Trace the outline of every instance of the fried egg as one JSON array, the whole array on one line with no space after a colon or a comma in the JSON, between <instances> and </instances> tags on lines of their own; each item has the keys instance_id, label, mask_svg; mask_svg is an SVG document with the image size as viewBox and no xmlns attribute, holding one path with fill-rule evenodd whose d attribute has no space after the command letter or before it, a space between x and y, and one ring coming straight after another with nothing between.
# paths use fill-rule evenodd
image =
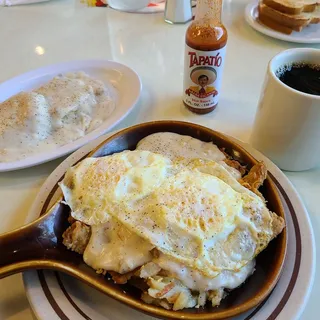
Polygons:
<instances>
[{"instance_id":1,"label":"fried egg","mask_svg":"<svg viewBox=\"0 0 320 320\"><path fill-rule=\"evenodd\" d=\"M183 159L189 160L198 158L202 159L213 160L217 162L233 175L238 181L241 177L240 172L234 168L227 165L224 161L226 156L216 145L211 142L204 142L192 137L169 132L159 132L150 135L138 142L137 149L140 150L146 150L166 156L172 160Z\"/></svg>"},{"instance_id":2,"label":"fried egg","mask_svg":"<svg viewBox=\"0 0 320 320\"><path fill-rule=\"evenodd\" d=\"M68 170L60 186L64 194L66 203L71 207L73 217L91 226L99 226L113 219L118 224L124 226L126 231L140 238L143 244L148 244L147 251L155 248L177 263L197 271L207 277L216 277L222 272L228 271L237 272L253 260L256 255L265 248L275 235L273 229L273 221L276 215L268 210L263 200L242 186L231 173L216 161L210 160L176 158L172 159L163 155L143 150L123 152L100 158L87 158Z\"/></svg>"},{"instance_id":3,"label":"fried egg","mask_svg":"<svg viewBox=\"0 0 320 320\"><path fill-rule=\"evenodd\" d=\"M63 181L60 186L64 194L65 200L72 210L72 217L89 225L99 224L108 222L113 206L118 212L124 203L135 202L146 196L172 174L169 169L172 168L170 159L147 151L125 151L110 156L99 158L88 158L68 170Z\"/></svg>"}]
</instances>

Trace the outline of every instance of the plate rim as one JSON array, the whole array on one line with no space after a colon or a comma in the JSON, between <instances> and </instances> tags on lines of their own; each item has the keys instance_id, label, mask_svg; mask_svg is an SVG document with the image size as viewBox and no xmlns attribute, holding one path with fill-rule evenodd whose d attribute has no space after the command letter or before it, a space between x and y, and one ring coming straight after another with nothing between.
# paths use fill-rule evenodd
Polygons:
<instances>
[{"instance_id":1,"label":"plate rim","mask_svg":"<svg viewBox=\"0 0 320 320\"><path fill-rule=\"evenodd\" d=\"M309 232L311 237L312 249L310 252L310 258L311 262L309 266L309 270L310 272L308 277L307 286L303 289L304 293L301 298L296 310L294 313L296 318L300 316L303 311L308 300L311 292L315 271L316 258L315 257L315 241L312 227L310 219L307 211L299 195L290 181L278 167L274 164L267 158L248 144L238 140L238 139L231 137L233 139L243 147L248 150L249 153L253 154L254 157L261 158L265 161L276 171L277 175L280 174L281 177L287 185L286 187L291 189L291 191L296 199L295 199L304 211L304 217L306 221L306 226ZM26 292L30 305L34 312L38 317L38 319L44 319L41 316L41 311L37 309L39 303L36 301L32 302L34 298L31 291L34 290L31 283L28 282L29 274L35 274L35 271L29 271L23 274L24 285ZM118 131L115 131L103 136L78 150L74 155L79 154L84 154L84 150L89 151L108 137ZM42 191L47 181L61 168L59 167L69 161L72 163L72 154L56 168L50 176L49 176L41 189ZM27 219L29 220L31 219L30 214L34 208L34 206L32 206ZM37 197L35 200L34 205L36 205ZM44 295L43 291L41 295ZM283 184L281 182L281 187ZM40 196L40 192L38 196Z\"/></svg>"},{"instance_id":2,"label":"plate rim","mask_svg":"<svg viewBox=\"0 0 320 320\"><path fill-rule=\"evenodd\" d=\"M18 170L31 167L51 161L64 156L73 152L110 131L115 126L125 118L133 109L137 104L141 95L142 89L142 82L140 77L134 69L126 65L113 60L103 59L90 59L86 60L73 60L50 64L37 68L25 72L0 83L0 91L4 90L3 87L15 85L24 81L28 81L33 78L38 77L43 77L47 75L53 75L73 69L90 68L105 68L119 70L124 70L129 73L134 80L134 85L136 88L131 103L124 106L114 121L104 128L104 121L99 127L76 140L52 150L48 152L43 152L26 158L21 160L9 162L4 162L0 163L0 172L5 172ZM65 71L58 71L63 69ZM107 118L105 122L109 121Z\"/></svg>"},{"instance_id":3,"label":"plate rim","mask_svg":"<svg viewBox=\"0 0 320 320\"><path fill-rule=\"evenodd\" d=\"M293 43L308 44L319 44L320 42L320 36L316 38L305 38L305 39L302 37L296 38L291 35L287 35L271 29L262 25L253 17L252 12L257 6L259 2L256 0L252 1L246 5L245 12L245 19L246 21L252 28L260 33L275 39L279 40Z\"/></svg>"}]
</instances>

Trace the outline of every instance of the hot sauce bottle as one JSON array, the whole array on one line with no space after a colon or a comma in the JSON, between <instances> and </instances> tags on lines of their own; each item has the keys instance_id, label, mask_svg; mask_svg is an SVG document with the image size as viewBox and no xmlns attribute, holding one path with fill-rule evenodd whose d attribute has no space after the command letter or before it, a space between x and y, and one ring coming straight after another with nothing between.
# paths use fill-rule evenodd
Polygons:
<instances>
[{"instance_id":1,"label":"hot sauce bottle","mask_svg":"<svg viewBox=\"0 0 320 320\"><path fill-rule=\"evenodd\" d=\"M227 38L227 31L221 21L222 0L197 0L197 9L195 19L187 29L185 41L184 82L183 102L187 108L193 112L200 114L208 113L214 110L217 106L220 94L221 81L225 57Z\"/></svg>"}]
</instances>

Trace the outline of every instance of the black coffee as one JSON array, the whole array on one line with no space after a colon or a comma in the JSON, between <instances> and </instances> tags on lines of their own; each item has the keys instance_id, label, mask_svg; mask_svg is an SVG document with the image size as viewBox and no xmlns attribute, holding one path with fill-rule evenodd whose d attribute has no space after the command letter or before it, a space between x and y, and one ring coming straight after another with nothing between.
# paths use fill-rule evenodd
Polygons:
<instances>
[{"instance_id":1,"label":"black coffee","mask_svg":"<svg viewBox=\"0 0 320 320\"><path fill-rule=\"evenodd\" d=\"M314 65L302 63L297 63L289 66L285 66L277 71L277 75L281 81L290 87L299 91L310 94L315 95L320 95L320 65Z\"/></svg>"}]
</instances>

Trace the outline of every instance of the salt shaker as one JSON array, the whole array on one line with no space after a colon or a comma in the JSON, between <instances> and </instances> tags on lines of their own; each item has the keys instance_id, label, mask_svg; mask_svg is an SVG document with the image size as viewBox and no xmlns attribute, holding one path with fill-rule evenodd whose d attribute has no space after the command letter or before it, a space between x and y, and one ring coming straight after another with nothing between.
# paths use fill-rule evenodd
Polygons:
<instances>
[{"instance_id":1,"label":"salt shaker","mask_svg":"<svg viewBox=\"0 0 320 320\"><path fill-rule=\"evenodd\" d=\"M191 0L167 0L166 2L165 11L164 15L165 21L171 24L182 24L191 21L193 16L192 11L192 7Z\"/></svg>"}]
</instances>

